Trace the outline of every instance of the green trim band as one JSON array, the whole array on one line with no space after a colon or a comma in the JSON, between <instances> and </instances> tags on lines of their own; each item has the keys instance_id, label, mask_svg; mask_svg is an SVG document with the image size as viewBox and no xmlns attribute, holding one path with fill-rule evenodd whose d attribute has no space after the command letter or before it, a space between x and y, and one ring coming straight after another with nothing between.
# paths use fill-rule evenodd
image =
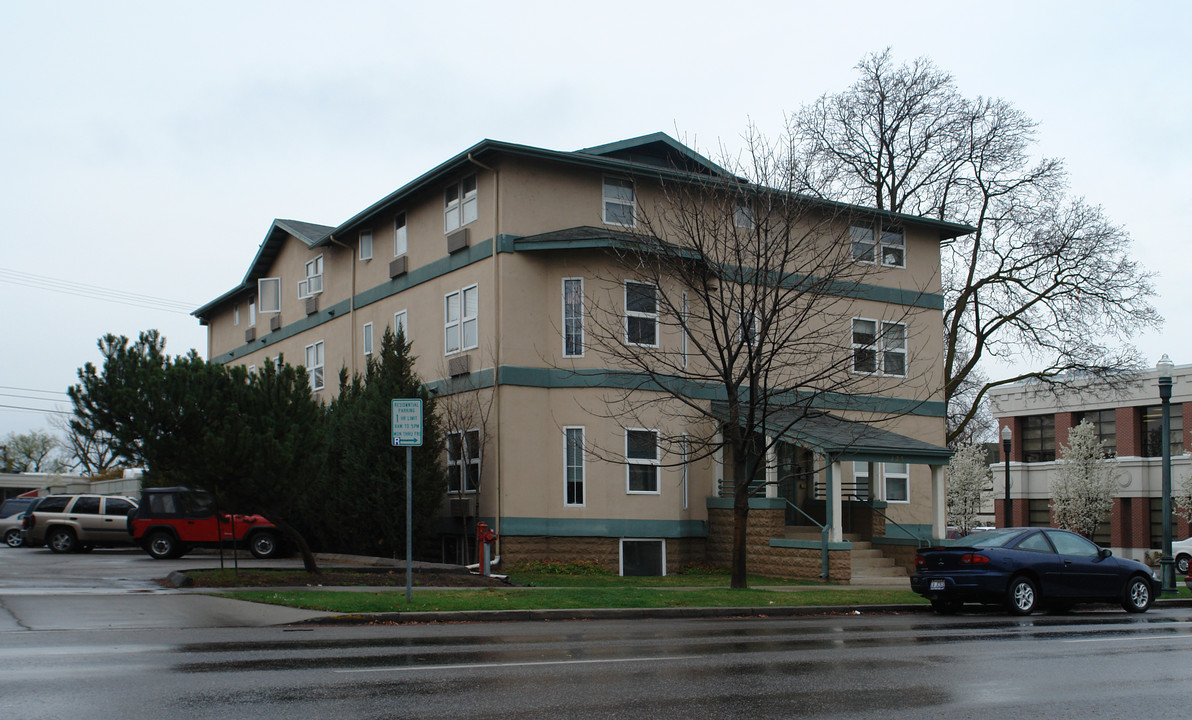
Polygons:
<instances>
[{"instance_id":1,"label":"green trim band","mask_svg":"<svg viewBox=\"0 0 1192 720\"><path fill-rule=\"evenodd\" d=\"M660 520L605 518L582 519L562 518L506 517L501 520L500 527L501 534L505 536L578 537L605 537L682 538L707 537L707 522L700 520Z\"/></svg>"},{"instance_id":2,"label":"green trim band","mask_svg":"<svg viewBox=\"0 0 1192 720\"><path fill-rule=\"evenodd\" d=\"M781 498L775 498L755 497L749 499L749 508L761 510L768 509L775 510L784 509L786 505L786 501ZM730 497L723 497L713 496L706 499L708 509L733 509L734 505L734 500Z\"/></svg>"},{"instance_id":3,"label":"green trim band","mask_svg":"<svg viewBox=\"0 0 1192 720\"><path fill-rule=\"evenodd\" d=\"M822 550L823 545L820 541L778 538L769 540L769 546L774 547L815 550L817 551ZM828 551L851 551L853 547L851 541L842 541L840 542L828 542Z\"/></svg>"}]
</instances>

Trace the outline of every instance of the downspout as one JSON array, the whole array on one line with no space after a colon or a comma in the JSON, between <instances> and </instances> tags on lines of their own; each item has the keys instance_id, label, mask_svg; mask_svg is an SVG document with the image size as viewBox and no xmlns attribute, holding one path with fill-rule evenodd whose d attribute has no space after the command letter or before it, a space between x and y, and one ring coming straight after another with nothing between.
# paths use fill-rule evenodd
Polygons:
<instances>
[{"instance_id":1,"label":"downspout","mask_svg":"<svg viewBox=\"0 0 1192 720\"><path fill-rule=\"evenodd\" d=\"M501 275L499 269L500 210L499 175L495 169L480 162L469 152L467 156L468 161L477 166L492 173L494 182L494 193L493 206L494 210L492 251L493 255L493 283L494 303L493 340L493 391L492 404L494 439L494 471L495 509L493 527L497 539L494 554L500 557L502 544L501 519L502 493L501 488L500 397L499 388L501 360L501 334L500 329L502 313ZM480 514L479 501L478 496L477 518Z\"/></svg>"},{"instance_id":2,"label":"downspout","mask_svg":"<svg viewBox=\"0 0 1192 720\"><path fill-rule=\"evenodd\" d=\"M354 318L356 287L356 267L357 263L351 247L335 239L333 235L328 236L330 242L343 248L348 251L351 268L351 292L349 300L349 327L350 337L351 371L353 378L357 373L357 358L356 345L355 322Z\"/></svg>"}]
</instances>

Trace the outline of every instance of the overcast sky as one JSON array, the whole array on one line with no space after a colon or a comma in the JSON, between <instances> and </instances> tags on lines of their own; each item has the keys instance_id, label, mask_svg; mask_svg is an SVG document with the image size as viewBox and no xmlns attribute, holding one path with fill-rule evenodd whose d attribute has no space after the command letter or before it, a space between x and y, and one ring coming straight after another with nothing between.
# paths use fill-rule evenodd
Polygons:
<instances>
[{"instance_id":1,"label":"overcast sky","mask_svg":"<svg viewBox=\"0 0 1192 720\"><path fill-rule=\"evenodd\" d=\"M748 121L776 136L787 113L852 83L861 56L891 46L899 63L923 55L953 74L962 93L1006 98L1040 123L1040 153L1066 158L1074 192L1104 207L1108 217L1130 229L1140 261L1158 273L1159 309L1168 321L1163 331L1142 336L1137 343L1152 365L1166 351L1178 365L1192 362L1192 338L1180 312L1192 302L1192 252L1188 172L1192 164L1192 64L1187 55L1192 2L795 2L456 2L449 4L382 2L12 2L0 3L0 169L0 221L5 229L1 259L0 434L50 428L44 408L69 408L64 393L85 361L99 362L96 340L107 332L133 337L149 327L163 331L172 355L194 348L206 356L206 334L188 312L239 284L274 217L335 225L484 137L567 151L664 130L707 152L736 147Z\"/></svg>"}]
</instances>

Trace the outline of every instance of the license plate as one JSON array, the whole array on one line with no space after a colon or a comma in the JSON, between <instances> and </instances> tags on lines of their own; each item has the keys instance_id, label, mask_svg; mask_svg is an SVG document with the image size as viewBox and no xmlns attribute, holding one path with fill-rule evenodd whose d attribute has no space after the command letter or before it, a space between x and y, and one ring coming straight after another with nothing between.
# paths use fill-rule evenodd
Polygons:
<instances>
[{"instance_id":1,"label":"license plate","mask_svg":"<svg viewBox=\"0 0 1192 720\"><path fill-rule=\"evenodd\" d=\"M942 579L931 579L929 589L933 591L941 590L945 590L945 581Z\"/></svg>"}]
</instances>

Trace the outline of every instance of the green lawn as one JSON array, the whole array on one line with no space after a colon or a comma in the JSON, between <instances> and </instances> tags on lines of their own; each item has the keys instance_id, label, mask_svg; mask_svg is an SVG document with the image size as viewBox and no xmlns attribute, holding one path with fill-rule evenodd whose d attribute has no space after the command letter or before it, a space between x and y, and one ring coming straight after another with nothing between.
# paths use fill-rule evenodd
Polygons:
<instances>
[{"instance_id":1,"label":"green lawn","mask_svg":"<svg viewBox=\"0 0 1192 720\"><path fill-rule=\"evenodd\" d=\"M345 614L399 612L547 609L714 607L767 607L837 605L922 604L927 602L908 590L890 590L814 589L794 591L712 588L692 590L639 587L588 587L582 588L501 588L422 591L415 592L411 603L406 603L404 592L330 591L309 590L281 591L260 590L221 594L225 597Z\"/></svg>"}]
</instances>

